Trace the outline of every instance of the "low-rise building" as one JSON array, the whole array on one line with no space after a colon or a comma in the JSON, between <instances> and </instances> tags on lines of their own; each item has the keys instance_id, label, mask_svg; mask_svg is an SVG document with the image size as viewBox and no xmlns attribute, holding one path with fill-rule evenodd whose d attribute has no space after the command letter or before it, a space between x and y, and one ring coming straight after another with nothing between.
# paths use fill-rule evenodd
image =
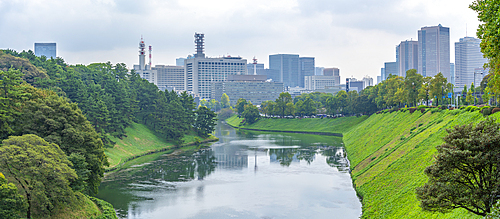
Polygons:
<instances>
[{"instance_id":1,"label":"low-rise building","mask_svg":"<svg viewBox=\"0 0 500 219\"><path fill-rule=\"evenodd\" d=\"M215 82L211 84L211 94L210 98L215 99L219 101L224 93L228 95L231 105L235 105L238 99L241 98L245 99L255 105L260 105L263 101L272 100L276 100L281 92L283 92L283 82L274 82L266 81L267 77L264 75L228 75L227 80L225 81Z\"/></svg>"},{"instance_id":2,"label":"low-rise building","mask_svg":"<svg viewBox=\"0 0 500 219\"><path fill-rule=\"evenodd\" d=\"M329 87L337 85L337 80L335 76L322 76L317 75L313 76L306 76L304 77L304 81L305 89L309 90L313 90L324 89L325 87Z\"/></svg>"}]
</instances>

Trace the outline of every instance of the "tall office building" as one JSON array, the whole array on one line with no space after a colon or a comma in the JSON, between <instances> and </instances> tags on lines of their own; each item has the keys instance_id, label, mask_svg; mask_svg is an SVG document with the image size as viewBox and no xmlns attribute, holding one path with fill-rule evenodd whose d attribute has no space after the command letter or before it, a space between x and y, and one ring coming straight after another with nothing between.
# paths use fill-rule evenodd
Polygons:
<instances>
[{"instance_id":1,"label":"tall office building","mask_svg":"<svg viewBox=\"0 0 500 219\"><path fill-rule=\"evenodd\" d=\"M480 50L480 44L481 40L473 37L464 37L459 40L459 42L455 42L455 87L461 88L466 84L469 88L475 77L474 72L476 68L482 68L487 61Z\"/></svg>"},{"instance_id":2,"label":"tall office building","mask_svg":"<svg viewBox=\"0 0 500 219\"><path fill-rule=\"evenodd\" d=\"M134 65L133 68L138 75L142 78L147 80L151 83L158 85L157 82L157 71L155 70L151 70L151 66L146 64L145 61L145 52L146 52L145 48L146 48L144 40L141 37L141 40L139 44L139 65ZM151 55L151 45L150 47L150 55ZM151 56L150 56L150 60L151 60Z\"/></svg>"},{"instance_id":3,"label":"tall office building","mask_svg":"<svg viewBox=\"0 0 500 219\"><path fill-rule=\"evenodd\" d=\"M157 71L157 85L159 89L163 91L168 90L172 90L181 91L185 90L184 87L184 66L172 66L158 65L154 65L156 66L151 69Z\"/></svg>"},{"instance_id":4,"label":"tall office building","mask_svg":"<svg viewBox=\"0 0 500 219\"><path fill-rule=\"evenodd\" d=\"M369 87L367 86L371 86L375 85L373 83L373 78L372 78L369 76L365 76L362 80L364 83L364 88Z\"/></svg>"},{"instance_id":5,"label":"tall office building","mask_svg":"<svg viewBox=\"0 0 500 219\"><path fill-rule=\"evenodd\" d=\"M277 54L273 55L269 55L269 69L278 70L278 76L279 80L276 82L283 82L285 87L292 87L301 86L300 81L301 83L300 74L300 68L299 55L287 54Z\"/></svg>"},{"instance_id":6,"label":"tall office building","mask_svg":"<svg viewBox=\"0 0 500 219\"><path fill-rule=\"evenodd\" d=\"M211 94L211 83L216 82L225 81L228 75L242 75L247 74L247 60L240 57L232 57L210 58L205 56L204 51L204 34L195 33L196 53L193 59L187 59L184 61L185 65L184 84L186 91L199 95L200 99L209 99Z\"/></svg>"},{"instance_id":7,"label":"tall office building","mask_svg":"<svg viewBox=\"0 0 500 219\"><path fill-rule=\"evenodd\" d=\"M326 76L333 76L335 79L335 85L339 85L340 83L340 70L337 68L325 68L323 72L323 75Z\"/></svg>"},{"instance_id":8,"label":"tall office building","mask_svg":"<svg viewBox=\"0 0 500 219\"><path fill-rule=\"evenodd\" d=\"M454 85L455 85L455 77L456 79L455 70L455 65L454 63L450 63L450 75L451 79L450 83Z\"/></svg>"},{"instance_id":9,"label":"tall office building","mask_svg":"<svg viewBox=\"0 0 500 219\"><path fill-rule=\"evenodd\" d=\"M34 43L34 48L35 56L40 56L38 57L45 56L48 58L48 59L57 57L56 50L57 52L56 43Z\"/></svg>"},{"instance_id":10,"label":"tall office building","mask_svg":"<svg viewBox=\"0 0 500 219\"><path fill-rule=\"evenodd\" d=\"M385 80L390 76L388 75L393 75L398 76L399 74L397 66L397 62L385 62L384 65L384 77L386 77L381 80Z\"/></svg>"},{"instance_id":11,"label":"tall office building","mask_svg":"<svg viewBox=\"0 0 500 219\"><path fill-rule=\"evenodd\" d=\"M428 76L432 77L436 75L440 72L442 73L444 77L448 79L448 83L450 80L450 33L449 28L438 25L439 26L423 27L418 32L418 67L417 72L425 77Z\"/></svg>"},{"instance_id":12,"label":"tall office building","mask_svg":"<svg viewBox=\"0 0 500 219\"><path fill-rule=\"evenodd\" d=\"M397 61L398 75L404 77L406 77L406 72L411 69L417 69L418 67L418 41L411 41L405 40L407 41L402 41L396 48L397 57Z\"/></svg>"},{"instance_id":13,"label":"tall office building","mask_svg":"<svg viewBox=\"0 0 500 219\"><path fill-rule=\"evenodd\" d=\"M304 77L308 76L312 76L315 75L315 58L313 57L301 57L299 58L300 66L300 87L304 87Z\"/></svg>"},{"instance_id":14,"label":"tall office building","mask_svg":"<svg viewBox=\"0 0 500 219\"><path fill-rule=\"evenodd\" d=\"M379 83L383 81L386 80L387 77L385 75L385 68L381 68L380 80L378 80L378 84Z\"/></svg>"}]
</instances>

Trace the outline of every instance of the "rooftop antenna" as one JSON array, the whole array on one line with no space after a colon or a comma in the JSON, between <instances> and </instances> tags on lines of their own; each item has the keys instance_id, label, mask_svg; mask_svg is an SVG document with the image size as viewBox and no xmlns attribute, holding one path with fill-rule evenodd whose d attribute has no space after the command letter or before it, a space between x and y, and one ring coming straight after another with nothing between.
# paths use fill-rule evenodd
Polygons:
<instances>
[{"instance_id":1,"label":"rooftop antenna","mask_svg":"<svg viewBox=\"0 0 500 219\"><path fill-rule=\"evenodd\" d=\"M202 33L195 33L195 37L196 51L195 58L205 58L204 49L204 34Z\"/></svg>"}]
</instances>

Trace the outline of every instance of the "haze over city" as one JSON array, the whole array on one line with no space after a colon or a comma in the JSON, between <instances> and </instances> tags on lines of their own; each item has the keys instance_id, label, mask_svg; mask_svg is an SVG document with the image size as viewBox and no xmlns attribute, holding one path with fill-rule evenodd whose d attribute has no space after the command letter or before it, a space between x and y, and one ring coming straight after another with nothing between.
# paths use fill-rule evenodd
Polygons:
<instances>
[{"instance_id":1,"label":"haze over city","mask_svg":"<svg viewBox=\"0 0 500 219\"><path fill-rule=\"evenodd\" d=\"M205 52L209 57L226 56L240 56L250 61L254 56L268 68L269 55L281 53L298 54L303 57L315 57L316 66L340 68L342 78L353 76L359 78L368 75L374 78L379 74L384 62L395 61L395 46L404 40L417 39L417 30L424 26L435 26L439 24L450 28L450 62L454 61L454 43L466 35L475 37L476 30L478 25L477 14L468 8L471 0L457 0L435 1L430 0L404 1L265 1L116 1L109 0L83 1L10 1L0 0L0 28L7 31L0 31L0 48L5 49L9 48L19 51L33 49L33 42L57 42L57 56L64 58L70 64L87 64L98 62L124 63L130 68L137 63L138 43L142 34L147 45L153 45L153 64L175 64L175 58L184 57L194 53L193 33L198 31L206 34Z\"/></svg>"}]
</instances>

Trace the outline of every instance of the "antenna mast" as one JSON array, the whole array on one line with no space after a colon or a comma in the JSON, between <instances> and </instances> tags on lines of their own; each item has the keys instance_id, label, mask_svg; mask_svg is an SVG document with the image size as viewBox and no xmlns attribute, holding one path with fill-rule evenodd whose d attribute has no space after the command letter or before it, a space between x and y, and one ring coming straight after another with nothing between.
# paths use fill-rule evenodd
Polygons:
<instances>
[{"instance_id":1,"label":"antenna mast","mask_svg":"<svg viewBox=\"0 0 500 219\"><path fill-rule=\"evenodd\" d=\"M152 47L153 46L149 45L149 69L153 68L152 67Z\"/></svg>"},{"instance_id":2,"label":"antenna mast","mask_svg":"<svg viewBox=\"0 0 500 219\"><path fill-rule=\"evenodd\" d=\"M257 64L257 60L254 55L253 61L254 71L254 75L257 75L256 71L257 73L256 68Z\"/></svg>"}]
</instances>

